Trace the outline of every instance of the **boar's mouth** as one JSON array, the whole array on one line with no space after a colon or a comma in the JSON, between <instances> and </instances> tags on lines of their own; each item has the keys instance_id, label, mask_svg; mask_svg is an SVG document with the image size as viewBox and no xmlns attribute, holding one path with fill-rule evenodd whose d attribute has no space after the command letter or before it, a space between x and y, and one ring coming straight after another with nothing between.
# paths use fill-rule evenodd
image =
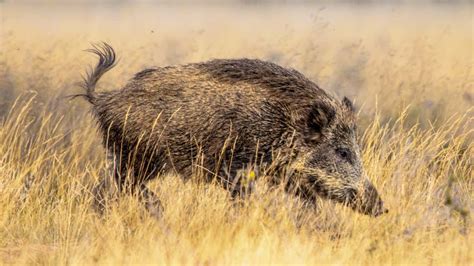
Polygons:
<instances>
[{"instance_id":1,"label":"boar's mouth","mask_svg":"<svg viewBox=\"0 0 474 266\"><path fill-rule=\"evenodd\" d=\"M383 202L378 193L374 185L367 181L362 189L357 190L355 189L350 189L352 190L350 194L351 196L350 200L347 203L347 205L356 211L363 214L368 215L375 217L379 216L385 213L388 213L388 210L384 206Z\"/></svg>"},{"instance_id":2,"label":"boar's mouth","mask_svg":"<svg viewBox=\"0 0 474 266\"><path fill-rule=\"evenodd\" d=\"M316 181L313 184L313 188L317 195L321 197L335 201L344 205L360 213L371 216L376 217L388 212L388 211L384 206L383 202L373 184L367 181L365 181L362 188L354 188L349 186L339 189L340 188L335 188L328 190L326 186Z\"/></svg>"}]
</instances>

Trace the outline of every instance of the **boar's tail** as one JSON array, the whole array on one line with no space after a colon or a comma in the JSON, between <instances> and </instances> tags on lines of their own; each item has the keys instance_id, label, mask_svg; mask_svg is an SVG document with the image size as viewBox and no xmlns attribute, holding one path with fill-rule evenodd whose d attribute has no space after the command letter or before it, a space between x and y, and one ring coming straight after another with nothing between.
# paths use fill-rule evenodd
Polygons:
<instances>
[{"instance_id":1,"label":"boar's tail","mask_svg":"<svg viewBox=\"0 0 474 266\"><path fill-rule=\"evenodd\" d=\"M116 65L116 54L113 48L108 44L104 42L100 44L93 44L93 48L85 50L88 52L94 53L99 57L99 61L94 69L87 71L85 76L83 76L83 81L81 85L85 90L85 94L74 95L76 96L82 96L86 98L89 102L93 104L97 96L95 89L96 85L101 76L111 69Z\"/></svg>"}]
</instances>

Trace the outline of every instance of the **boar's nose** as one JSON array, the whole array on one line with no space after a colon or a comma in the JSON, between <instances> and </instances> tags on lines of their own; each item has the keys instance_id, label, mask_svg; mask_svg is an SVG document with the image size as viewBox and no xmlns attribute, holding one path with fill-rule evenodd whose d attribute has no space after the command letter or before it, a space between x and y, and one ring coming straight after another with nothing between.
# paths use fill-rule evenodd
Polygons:
<instances>
[{"instance_id":1,"label":"boar's nose","mask_svg":"<svg viewBox=\"0 0 474 266\"><path fill-rule=\"evenodd\" d=\"M372 212L368 213L374 217L377 217L383 214L385 214L389 212L389 210L383 206L383 202L381 205L382 206L373 209L370 211Z\"/></svg>"},{"instance_id":2,"label":"boar's nose","mask_svg":"<svg viewBox=\"0 0 474 266\"><path fill-rule=\"evenodd\" d=\"M373 184L367 181L365 182L363 191L360 196L357 208L358 211L364 214L369 215L376 217L388 212L388 208L385 208L382 200Z\"/></svg>"}]
</instances>

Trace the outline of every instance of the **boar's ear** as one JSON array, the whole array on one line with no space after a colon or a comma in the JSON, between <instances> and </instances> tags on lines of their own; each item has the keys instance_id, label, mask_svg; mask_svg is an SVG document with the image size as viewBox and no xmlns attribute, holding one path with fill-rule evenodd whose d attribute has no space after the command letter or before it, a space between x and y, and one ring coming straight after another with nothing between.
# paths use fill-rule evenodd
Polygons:
<instances>
[{"instance_id":1,"label":"boar's ear","mask_svg":"<svg viewBox=\"0 0 474 266\"><path fill-rule=\"evenodd\" d=\"M343 106L347 111L354 112L355 110L355 109L352 102L346 97L344 97L342 101Z\"/></svg>"},{"instance_id":2,"label":"boar's ear","mask_svg":"<svg viewBox=\"0 0 474 266\"><path fill-rule=\"evenodd\" d=\"M319 133L330 124L333 120L336 114L334 109L330 104L320 101L321 102L316 102L311 108L309 114L307 118L307 123L310 129L315 130L315 131Z\"/></svg>"}]
</instances>

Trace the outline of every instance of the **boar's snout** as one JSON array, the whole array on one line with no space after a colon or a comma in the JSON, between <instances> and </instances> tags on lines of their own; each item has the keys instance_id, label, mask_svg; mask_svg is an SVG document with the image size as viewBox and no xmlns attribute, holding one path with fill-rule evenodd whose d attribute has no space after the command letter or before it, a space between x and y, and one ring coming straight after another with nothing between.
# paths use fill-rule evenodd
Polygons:
<instances>
[{"instance_id":1,"label":"boar's snout","mask_svg":"<svg viewBox=\"0 0 474 266\"><path fill-rule=\"evenodd\" d=\"M352 207L357 211L364 214L369 215L376 217L388 212L388 209L384 207L384 204L376 189L373 184L368 181L365 181L363 186L356 195L356 199Z\"/></svg>"}]
</instances>

